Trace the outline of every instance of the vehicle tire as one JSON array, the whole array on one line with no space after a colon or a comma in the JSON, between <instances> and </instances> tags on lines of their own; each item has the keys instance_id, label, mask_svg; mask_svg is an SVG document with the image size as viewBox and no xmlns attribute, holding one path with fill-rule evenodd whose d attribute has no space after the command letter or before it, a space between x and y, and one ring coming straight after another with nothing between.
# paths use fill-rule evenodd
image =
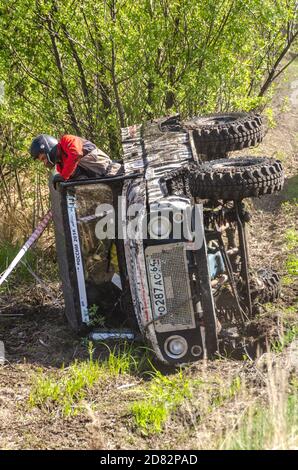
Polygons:
<instances>
[{"instance_id":1,"label":"vehicle tire","mask_svg":"<svg viewBox=\"0 0 298 470\"><path fill-rule=\"evenodd\" d=\"M267 158L251 157L243 158L223 159L206 162L199 166L191 165L186 176L189 180L189 186L191 195L203 199L241 200L248 197L256 197L276 192L282 189L284 181L284 176L282 166L280 161Z\"/></svg>"},{"instance_id":2,"label":"vehicle tire","mask_svg":"<svg viewBox=\"0 0 298 470\"><path fill-rule=\"evenodd\" d=\"M160 184L164 189L164 193L170 195L178 195L183 196L192 197L189 184L190 182L190 169L194 167L187 165L174 170L167 173L159 180ZM195 168L198 169L197 165Z\"/></svg>"},{"instance_id":3,"label":"vehicle tire","mask_svg":"<svg viewBox=\"0 0 298 470\"><path fill-rule=\"evenodd\" d=\"M196 117L182 123L183 128L189 131L193 131L193 137L195 146L198 154L202 154L207 156L208 160L213 159L220 158L228 152L255 146L262 141L264 132L263 130L262 119L259 114L245 113L224 113L222 114L213 114Z\"/></svg>"},{"instance_id":4,"label":"vehicle tire","mask_svg":"<svg viewBox=\"0 0 298 470\"><path fill-rule=\"evenodd\" d=\"M261 304L270 303L275 301L279 298L280 294L280 278L277 272L269 268L260 268L256 273L255 277L252 278L251 285L252 300L254 305Z\"/></svg>"}]
</instances>

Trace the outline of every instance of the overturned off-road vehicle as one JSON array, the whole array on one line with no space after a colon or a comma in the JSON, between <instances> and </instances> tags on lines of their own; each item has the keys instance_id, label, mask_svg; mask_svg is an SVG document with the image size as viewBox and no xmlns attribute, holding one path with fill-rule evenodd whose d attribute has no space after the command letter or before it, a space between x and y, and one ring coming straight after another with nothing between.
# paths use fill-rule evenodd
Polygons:
<instances>
[{"instance_id":1,"label":"overturned off-road vehicle","mask_svg":"<svg viewBox=\"0 0 298 470\"><path fill-rule=\"evenodd\" d=\"M169 364L185 363L213 356L219 349L220 341L227 341L229 327L244 324L252 318L259 304L275 300L279 294L279 277L274 271L264 268L255 273L249 265L245 228L250 216L242 200L251 197L257 197L281 190L283 183L283 172L280 162L269 158L249 157L227 158L229 152L255 145L263 139L261 116L241 113L204 116L182 123L178 115L122 129L124 175L118 177L63 182L58 189L51 192L58 258L68 321L74 330L95 339L142 337L160 361Z\"/></svg>"}]
</instances>

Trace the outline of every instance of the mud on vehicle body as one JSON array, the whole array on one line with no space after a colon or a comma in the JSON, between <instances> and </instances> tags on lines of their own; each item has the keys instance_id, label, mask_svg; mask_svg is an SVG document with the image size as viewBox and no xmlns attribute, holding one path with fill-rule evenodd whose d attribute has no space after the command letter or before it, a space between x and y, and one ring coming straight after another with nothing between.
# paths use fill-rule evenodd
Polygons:
<instances>
[{"instance_id":1,"label":"mud on vehicle body","mask_svg":"<svg viewBox=\"0 0 298 470\"><path fill-rule=\"evenodd\" d=\"M243 198L272 192L281 189L283 178L281 165L272 161L224 160L202 163L191 131L182 125L178 117L174 116L122 129L124 176L97 180L70 181L61 184L58 191L51 191L59 263L68 320L73 329L84 334L89 333L94 338L128 337L141 334L160 361L169 364L185 363L212 356L218 349L222 328L227 322L227 309L221 307L224 291L229 289L233 300L233 322L243 322L253 315L253 300L265 298L265 294L252 295L252 275L249 265L245 234L245 222L250 218L242 202ZM107 240L97 238L97 225L107 213L102 211L103 204L114 209L115 231ZM134 236L127 233L133 220ZM260 289L268 282L261 279L258 285ZM102 319L107 331L102 329Z\"/></svg>"}]
</instances>

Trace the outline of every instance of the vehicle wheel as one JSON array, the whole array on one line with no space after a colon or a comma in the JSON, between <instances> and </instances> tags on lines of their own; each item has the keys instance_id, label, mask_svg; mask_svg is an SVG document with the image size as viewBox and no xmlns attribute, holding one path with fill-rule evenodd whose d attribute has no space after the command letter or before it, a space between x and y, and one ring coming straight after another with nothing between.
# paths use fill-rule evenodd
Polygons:
<instances>
[{"instance_id":1,"label":"vehicle wheel","mask_svg":"<svg viewBox=\"0 0 298 470\"><path fill-rule=\"evenodd\" d=\"M192 196L191 193L189 184L190 182L190 168L194 168L188 165L179 168L175 170L168 172L167 174L160 178L159 182L160 182L161 186L165 188L164 191L170 195L177 195L186 196L190 198ZM197 165L195 168L197 169Z\"/></svg>"},{"instance_id":2,"label":"vehicle wheel","mask_svg":"<svg viewBox=\"0 0 298 470\"><path fill-rule=\"evenodd\" d=\"M188 175L190 192L192 196L207 199L241 200L248 197L257 197L267 194L271 194L282 189L284 180L283 170L280 161L268 158L250 157L245 158L239 158L215 160L206 162L199 166L189 166Z\"/></svg>"},{"instance_id":3,"label":"vehicle wheel","mask_svg":"<svg viewBox=\"0 0 298 470\"><path fill-rule=\"evenodd\" d=\"M273 302L279 298L280 292L280 280L279 276L276 271L275 271L270 268L262 268L257 271L256 276L258 281L257 286L254 290L255 294L254 293L255 300L254 298L254 303L260 303L262 304L266 303Z\"/></svg>"},{"instance_id":4,"label":"vehicle wheel","mask_svg":"<svg viewBox=\"0 0 298 470\"><path fill-rule=\"evenodd\" d=\"M210 159L220 158L228 152L255 146L262 141L263 135L262 117L258 114L246 113L224 113L222 114L213 114L194 118L182 123L183 127L188 130L192 130L197 153L205 155Z\"/></svg>"}]
</instances>

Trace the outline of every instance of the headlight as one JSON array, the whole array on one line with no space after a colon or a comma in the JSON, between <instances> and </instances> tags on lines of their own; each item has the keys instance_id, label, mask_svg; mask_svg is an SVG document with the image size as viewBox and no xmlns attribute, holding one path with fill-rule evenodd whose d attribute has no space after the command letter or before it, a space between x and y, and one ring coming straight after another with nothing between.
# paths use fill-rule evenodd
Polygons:
<instances>
[{"instance_id":1,"label":"headlight","mask_svg":"<svg viewBox=\"0 0 298 470\"><path fill-rule=\"evenodd\" d=\"M168 337L165 343L164 348L167 355L172 358L177 359L182 357L187 353L188 347L187 342L184 337L183 337L179 335L175 335Z\"/></svg>"},{"instance_id":2,"label":"headlight","mask_svg":"<svg viewBox=\"0 0 298 470\"><path fill-rule=\"evenodd\" d=\"M150 219L150 221L148 227L149 233L151 238L157 239L162 238L162 239L167 238L168 238L171 232L172 225L168 218L167 218L163 216L155 216Z\"/></svg>"}]
</instances>

